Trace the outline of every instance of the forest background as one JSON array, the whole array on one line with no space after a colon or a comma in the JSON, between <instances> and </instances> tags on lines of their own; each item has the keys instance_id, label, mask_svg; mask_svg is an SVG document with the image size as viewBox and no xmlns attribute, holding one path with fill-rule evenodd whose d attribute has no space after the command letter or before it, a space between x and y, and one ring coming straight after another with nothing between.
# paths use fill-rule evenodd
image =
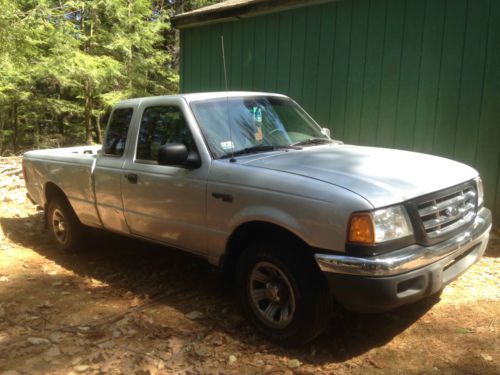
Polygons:
<instances>
[{"instance_id":1,"label":"forest background","mask_svg":"<svg viewBox=\"0 0 500 375\"><path fill-rule=\"evenodd\" d=\"M173 15L213 3L217 0L8 0L0 0L0 155L16 154L28 149L65 146L80 144L101 143L103 130L112 105L125 98L178 93L178 77L179 53L178 32L170 26L170 19Z\"/></svg>"}]
</instances>

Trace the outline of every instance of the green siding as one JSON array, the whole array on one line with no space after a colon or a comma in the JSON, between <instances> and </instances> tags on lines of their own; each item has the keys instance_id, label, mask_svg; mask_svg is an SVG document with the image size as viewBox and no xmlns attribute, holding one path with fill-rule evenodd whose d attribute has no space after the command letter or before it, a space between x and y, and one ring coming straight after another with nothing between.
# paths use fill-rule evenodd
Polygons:
<instances>
[{"instance_id":1,"label":"green siding","mask_svg":"<svg viewBox=\"0 0 500 375\"><path fill-rule=\"evenodd\" d=\"M344 1L333 5L337 6L336 25L335 32L331 37L333 42L334 56L334 61L331 68L332 72L332 81L330 90L331 94L329 122L320 124L324 126L331 128L333 136L339 139L344 139L345 112L346 104L346 95L348 87L349 64L350 36L353 2L349 1Z\"/></svg>"},{"instance_id":2,"label":"green siding","mask_svg":"<svg viewBox=\"0 0 500 375\"><path fill-rule=\"evenodd\" d=\"M495 218L500 218L500 0L341 0L227 22L181 30L181 92L224 90L220 36L224 35L229 88L233 90L275 91L287 94L304 106L322 125L330 128L334 136L348 143L400 148L436 154L464 162L478 168L485 182L487 205L495 210Z\"/></svg>"},{"instance_id":3,"label":"green siding","mask_svg":"<svg viewBox=\"0 0 500 375\"><path fill-rule=\"evenodd\" d=\"M379 5L370 7L369 17L367 31L366 57L364 73L363 102L361 114L361 123L360 136L359 140L361 144L367 144L374 143L377 137L378 123L378 118L380 106L380 97L382 78L382 67L384 51L385 28L387 13L387 5L385 1L381 1Z\"/></svg>"},{"instance_id":4,"label":"green siding","mask_svg":"<svg viewBox=\"0 0 500 375\"><path fill-rule=\"evenodd\" d=\"M376 139L372 140L374 145L389 147L394 147L394 135L396 131L396 117L399 94L401 71L401 60L403 43L405 16L405 2L400 0L389 0L387 4L386 26L384 31L385 35L383 48L382 77L380 96L380 106L378 114L378 119Z\"/></svg>"},{"instance_id":5,"label":"green siding","mask_svg":"<svg viewBox=\"0 0 500 375\"><path fill-rule=\"evenodd\" d=\"M329 123L330 107L331 93L332 67L334 59L334 53L332 36L335 32L336 12L336 7L329 6L322 9L320 22L321 26L321 32L319 38L318 72L324 72L318 82L316 94L316 120L321 123Z\"/></svg>"},{"instance_id":6,"label":"green siding","mask_svg":"<svg viewBox=\"0 0 500 375\"><path fill-rule=\"evenodd\" d=\"M277 81L276 92L288 92L290 85L290 64L292 40L290 37L291 32L292 32L293 16L290 12L279 14L279 32L278 43L277 70L276 77Z\"/></svg>"}]
</instances>

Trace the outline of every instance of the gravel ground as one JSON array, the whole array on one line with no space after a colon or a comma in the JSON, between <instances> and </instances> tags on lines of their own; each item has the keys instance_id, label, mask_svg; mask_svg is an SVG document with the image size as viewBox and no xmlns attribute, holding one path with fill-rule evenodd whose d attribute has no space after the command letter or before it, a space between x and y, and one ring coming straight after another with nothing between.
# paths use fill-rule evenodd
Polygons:
<instances>
[{"instance_id":1,"label":"gravel ground","mask_svg":"<svg viewBox=\"0 0 500 375\"><path fill-rule=\"evenodd\" d=\"M97 231L92 233L86 250L77 254L66 254L56 250L43 226L43 214L26 201L22 178L18 168L19 158L1 158L0 167L0 374L80 373L85 374L385 374L429 374L433 373L500 374L500 345L498 321L500 314L500 232L494 230L486 256L440 295L384 314L364 315L339 311L326 333L303 348L287 349L271 344L258 336L241 315L231 286L225 285L221 273L202 261L177 251Z\"/></svg>"}]
</instances>

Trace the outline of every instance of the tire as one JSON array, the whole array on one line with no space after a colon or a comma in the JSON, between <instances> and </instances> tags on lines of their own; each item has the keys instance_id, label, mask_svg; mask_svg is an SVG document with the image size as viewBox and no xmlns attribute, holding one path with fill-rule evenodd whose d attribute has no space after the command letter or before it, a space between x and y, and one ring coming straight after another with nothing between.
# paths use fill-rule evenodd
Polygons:
<instances>
[{"instance_id":1,"label":"tire","mask_svg":"<svg viewBox=\"0 0 500 375\"><path fill-rule=\"evenodd\" d=\"M333 307L333 299L323 275L306 249L295 241L276 241L264 240L252 243L244 251L237 264L237 280L238 293L243 312L260 333L270 340L285 346L301 345L313 339L324 330L332 317Z\"/></svg>"},{"instance_id":2,"label":"tire","mask_svg":"<svg viewBox=\"0 0 500 375\"><path fill-rule=\"evenodd\" d=\"M49 230L52 237L58 248L63 251L70 252L74 252L81 249L85 239L85 227L80 222L67 200L61 197L57 197L49 201L47 211L47 221Z\"/></svg>"}]
</instances>

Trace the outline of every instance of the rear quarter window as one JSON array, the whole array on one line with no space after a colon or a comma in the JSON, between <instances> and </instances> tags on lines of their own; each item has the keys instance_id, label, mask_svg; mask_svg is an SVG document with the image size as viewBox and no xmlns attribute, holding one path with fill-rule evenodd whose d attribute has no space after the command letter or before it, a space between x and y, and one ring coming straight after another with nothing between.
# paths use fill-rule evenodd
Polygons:
<instances>
[{"instance_id":1,"label":"rear quarter window","mask_svg":"<svg viewBox=\"0 0 500 375\"><path fill-rule=\"evenodd\" d=\"M106 137L104 142L103 151L105 155L122 156L125 149L127 135L133 112L133 108L118 108L113 111L106 134Z\"/></svg>"}]
</instances>

